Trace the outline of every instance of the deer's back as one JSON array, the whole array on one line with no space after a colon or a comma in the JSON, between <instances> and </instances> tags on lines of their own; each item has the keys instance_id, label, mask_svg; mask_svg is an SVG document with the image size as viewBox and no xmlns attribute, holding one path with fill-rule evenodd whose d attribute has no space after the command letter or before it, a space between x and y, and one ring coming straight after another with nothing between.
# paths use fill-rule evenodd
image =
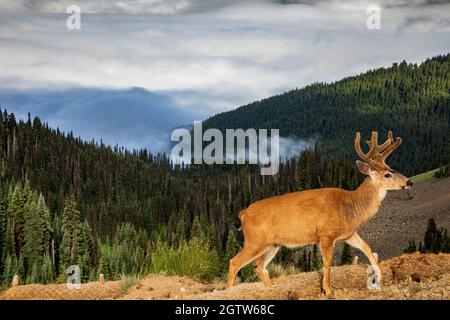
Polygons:
<instances>
[{"instance_id":1,"label":"deer's back","mask_svg":"<svg viewBox=\"0 0 450 320\"><path fill-rule=\"evenodd\" d=\"M346 236L351 234L354 230L347 230L347 225L344 220L350 205L350 192L345 190L334 188L324 188L322 189L310 190L299 192L290 193L265 199L256 202L249 206L241 215L241 220L245 238L252 237L263 237L267 242L287 245L291 244L294 245L312 243L316 243L319 237L328 236L337 238Z\"/></svg>"}]
</instances>

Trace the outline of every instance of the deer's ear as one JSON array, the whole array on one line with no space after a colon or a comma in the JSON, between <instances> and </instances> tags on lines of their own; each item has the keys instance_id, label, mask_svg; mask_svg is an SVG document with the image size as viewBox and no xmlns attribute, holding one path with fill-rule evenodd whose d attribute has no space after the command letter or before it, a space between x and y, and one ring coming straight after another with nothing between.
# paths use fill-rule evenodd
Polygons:
<instances>
[{"instance_id":1,"label":"deer's ear","mask_svg":"<svg viewBox=\"0 0 450 320\"><path fill-rule=\"evenodd\" d=\"M357 160L356 163L358 168L361 173L365 175L369 175L371 174L371 170L369 165L363 161Z\"/></svg>"}]
</instances>

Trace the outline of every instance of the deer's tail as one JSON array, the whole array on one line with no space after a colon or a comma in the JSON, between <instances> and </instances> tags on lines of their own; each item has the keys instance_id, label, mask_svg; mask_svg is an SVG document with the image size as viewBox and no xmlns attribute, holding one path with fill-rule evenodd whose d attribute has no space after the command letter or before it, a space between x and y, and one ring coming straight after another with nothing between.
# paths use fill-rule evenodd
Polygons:
<instances>
[{"instance_id":1,"label":"deer's tail","mask_svg":"<svg viewBox=\"0 0 450 320\"><path fill-rule=\"evenodd\" d=\"M240 232L242 229L242 225L244 221L245 217L245 212L247 211L243 210L238 214L238 216L240 221L240 225L238 229Z\"/></svg>"}]
</instances>

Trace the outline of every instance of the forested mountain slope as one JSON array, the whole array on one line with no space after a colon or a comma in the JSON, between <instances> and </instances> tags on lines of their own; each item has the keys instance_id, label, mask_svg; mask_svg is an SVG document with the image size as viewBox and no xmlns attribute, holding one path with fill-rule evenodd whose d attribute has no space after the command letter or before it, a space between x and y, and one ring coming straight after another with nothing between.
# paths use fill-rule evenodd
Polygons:
<instances>
[{"instance_id":1,"label":"forested mountain slope","mask_svg":"<svg viewBox=\"0 0 450 320\"><path fill-rule=\"evenodd\" d=\"M410 176L446 164L450 158L450 53L427 60L419 65L403 62L399 64L395 63L392 67L372 70L358 76L347 78L331 84L318 83L246 105L231 111L215 115L206 121L204 127L211 128L279 128L281 136L293 136L299 138L317 137L321 146L333 146L337 150L343 150L353 154L352 140L356 131L361 131L364 137L370 138L370 131L375 130L385 134L389 130L393 130L394 134L404 138L404 145L397 150L399 156L392 159L393 167Z\"/></svg>"},{"instance_id":2,"label":"forested mountain slope","mask_svg":"<svg viewBox=\"0 0 450 320\"><path fill-rule=\"evenodd\" d=\"M202 274L212 277L227 271L229 258L239 250L239 234L235 228L237 213L255 200L278 194L323 186L338 186L353 190L360 182L362 177L348 157L336 157L333 153L322 154L318 148L304 151L299 158L281 165L277 176L261 176L258 166L194 166L187 168L173 167L167 157L151 155L147 150L129 152L120 148L111 148L100 143L86 142L47 126L37 118L17 121L13 114L2 111L0 121L0 284L9 284L15 271L28 282L46 282L63 275L68 264L82 265L84 279L94 279L100 271L110 279L118 278L122 274L163 270L151 254L166 257L172 246L188 250L193 248L183 246L186 241L197 239L191 246L208 251L202 259L213 259L207 263L199 258L200 265L209 267ZM279 260L288 261L290 255L283 255ZM309 270L309 264L305 264L304 269Z\"/></svg>"}]
</instances>

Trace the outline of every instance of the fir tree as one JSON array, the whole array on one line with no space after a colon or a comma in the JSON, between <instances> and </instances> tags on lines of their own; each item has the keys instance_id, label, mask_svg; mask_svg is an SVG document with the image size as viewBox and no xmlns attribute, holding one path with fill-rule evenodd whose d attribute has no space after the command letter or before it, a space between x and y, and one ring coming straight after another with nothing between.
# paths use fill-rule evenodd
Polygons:
<instances>
[{"instance_id":1,"label":"fir tree","mask_svg":"<svg viewBox=\"0 0 450 320\"><path fill-rule=\"evenodd\" d=\"M25 241L24 229L25 223L25 209L26 199L23 194L20 184L17 184L12 192L9 197L8 214L9 219L8 228L7 241L9 241L9 246L8 243L6 247L10 249L9 253L19 258L23 246Z\"/></svg>"},{"instance_id":2,"label":"fir tree","mask_svg":"<svg viewBox=\"0 0 450 320\"><path fill-rule=\"evenodd\" d=\"M237 240L235 232L233 228L229 228L228 236L226 244L225 252L223 256L223 268L224 272L227 272L229 268L229 262L239 251L240 250L240 246Z\"/></svg>"},{"instance_id":3,"label":"fir tree","mask_svg":"<svg viewBox=\"0 0 450 320\"><path fill-rule=\"evenodd\" d=\"M320 255L318 251L318 247L317 245L313 245L312 251L311 264L311 269L314 270L318 270L322 269L322 260Z\"/></svg>"},{"instance_id":4,"label":"fir tree","mask_svg":"<svg viewBox=\"0 0 450 320\"><path fill-rule=\"evenodd\" d=\"M39 196L37 205L36 209L38 214L41 218L43 235L42 233L42 236L44 252L45 254L49 255L51 251L51 242L53 231L51 224L51 218L50 211L45 202L45 199L42 193Z\"/></svg>"},{"instance_id":5,"label":"fir tree","mask_svg":"<svg viewBox=\"0 0 450 320\"><path fill-rule=\"evenodd\" d=\"M413 253L417 251L417 247L415 242L413 239L412 241L410 240L407 248L404 249L404 253Z\"/></svg>"},{"instance_id":6,"label":"fir tree","mask_svg":"<svg viewBox=\"0 0 450 320\"><path fill-rule=\"evenodd\" d=\"M3 263L6 256L6 248L7 226L7 217L6 206L2 198L0 198L0 274L2 273L3 269Z\"/></svg>"},{"instance_id":7,"label":"fir tree","mask_svg":"<svg viewBox=\"0 0 450 320\"><path fill-rule=\"evenodd\" d=\"M434 218L430 218L428 221L427 228L424 236L424 240L423 251L426 252L434 252L436 249L436 241L437 227Z\"/></svg>"},{"instance_id":8,"label":"fir tree","mask_svg":"<svg viewBox=\"0 0 450 320\"><path fill-rule=\"evenodd\" d=\"M37 201L34 195L30 194L28 197L26 208L26 219L24 228L25 242L23 248L23 256L26 264L27 270L33 272L33 270L38 274L38 268L42 263L43 256L46 252L44 235L45 236L44 226L45 226L43 218L38 210ZM40 280L37 278L32 278L33 283Z\"/></svg>"},{"instance_id":9,"label":"fir tree","mask_svg":"<svg viewBox=\"0 0 450 320\"><path fill-rule=\"evenodd\" d=\"M196 238L200 240L205 240L206 238L206 237L203 226L201 224L200 219L198 215L196 215L193 220L192 224L191 233L191 239L194 238Z\"/></svg>"},{"instance_id":10,"label":"fir tree","mask_svg":"<svg viewBox=\"0 0 450 320\"><path fill-rule=\"evenodd\" d=\"M23 259L22 257L18 258L15 256L8 255L6 258L5 262L5 266L3 276L3 284L7 286L10 286L15 275L19 275L20 279L25 279L25 275L26 275L24 267Z\"/></svg>"},{"instance_id":11,"label":"fir tree","mask_svg":"<svg viewBox=\"0 0 450 320\"><path fill-rule=\"evenodd\" d=\"M92 232L89 224L87 220L85 220L82 226L80 244L80 258L81 256L80 264L81 272L83 279L87 281L89 278L90 271L92 267L92 257L93 245Z\"/></svg>"},{"instance_id":12,"label":"fir tree","mask_svg":"<svg viewBox=\"0 0 450 320\"><path fill-rule=\"evenodd\" d=\"M40 273L41 271L40 266L38 263L34 263L31 268L31 270L28 275L26 281L27 284L31 284L40 283Z\"/></svg>"},{"instance_id":13,"label":"fir tree","mask_svg":"<svg viewBox=\"0 0 450 320\"><path fill-rule=\"evenodd\" d=\"M53 271L52 262L51 258L47 255L46 255L43 260L43 263L40 269L40 275L41 277L40 282L44 284L49 284L53 282L54 275Z\"/></svg>"},{"instance_id":14,"label":"fir tree","mask_svg":"<svg viewBox=\"0 0 450 320\"><path fill-rule=\"evenodd\" d=\"M61 264L60 266L62 274L68 266L78 264L81 258L82 232L82 225L80 219L80 211L78 210L74 195L71 195L66 199L62 217L62 239L60 251L61 258Z\"/></svg>"},{"instance_id":15,"label":"fir tree","mask_svg":"<svg viewBox=\"0 0 450 320\"><path fill-rule=\"evenodd\" d=\"M350 246L346 243L344 243L343 246L341 254L340 265L344 265L351 264L352 262L352 257L351 250Z\"/></svg>"}]
</instances>

